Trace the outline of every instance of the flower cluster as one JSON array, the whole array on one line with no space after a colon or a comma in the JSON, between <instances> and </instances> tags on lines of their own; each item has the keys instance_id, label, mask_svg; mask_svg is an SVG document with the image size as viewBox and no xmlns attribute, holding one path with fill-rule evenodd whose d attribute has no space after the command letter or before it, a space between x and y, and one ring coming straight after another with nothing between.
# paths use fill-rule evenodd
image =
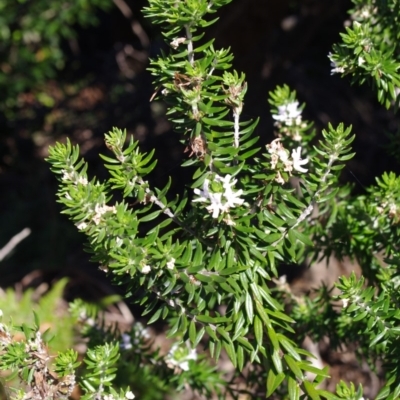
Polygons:
<instances>
[{"instance_id":1,"label":"flower cluster","mask_svg":"<svg viewBox=\"0 0 400 400\"><path fill-rule=\"evenodd\" d=\"M306 173L308 170L302 167L304 165L308 163L308 159L301 159L301 146L297 147L297 149L293 150L292 149L291 158L289 156L289 151L285 148L278 137L266 146L268 151L271 155L271 169L277 169L277 174L275 180L281 184L285 183L285 179L282 177L281 172L279 167L282 166L284 171L291 175L292 171L295 170L302 173Z\"/></svg>"},{"instance_id":2,"label":"flower cluster","mask_svg":"<svg viewBox=\"0 0 400 400\"><path fill-rule=\"evenodd\" d=\"M88 185L88 181L86 177L78 174L74 171L73 170L69 171L68 171L64 169L61 172L63 173L62 180L65 182L71 181L75 184L79 184L78 183L85 186Z\"/></svg>"},{"instance_id":3,"label":"flower cluster","mask_svg":"<svg viewBox=\"0 0 400 400\"><path fill-rule=\"evenodd\" d=\"M136 322L133 327L131 333L124 333L121 335L120 348L122 350L129 350L135 347L139 346L141 342L150 340L151 336L147 328L144 327L141 322Z\"/></svg>"},{"instance_id":4,"label":"flower cluster","mask_svg":"<svg viewBox=\"0 0 400 400\"><path fill-rule=\"evenodd\" d=\"M211 203L205 208L211 213L213 218L217 218L222 213L228 213L230 209L243 204L245 200L239 197L243 194L243 190L234 191L233 188L237 181L236 179L232 179L232 175L227 174L224 178L216 174L213 180L205 179L203 185L203 189L194 189L194 193L200 196L192 201L204 202ZM230 223L234 223L230 220L229 218Z\"/></svg>"},{"instance_id":5,"label":"flower cluster","mask_svg":"<svg viewBox=\"0 0 400 400\"><path fill-rule=\"evenodd\" d=\"M400 221L400 211L398 206L392 201L388 202L384 202L380 205L376 207L379 214L383 215L386 211L387 216L396 224ZM378 221L376 220L375 224L377 225Z\"/></svg>"},{"instance_id":6,"label":"flower cluster","mask_svg":"<svg viewBox=\"0 0 400 400\"><path fill-rule=\"evenodd\" d=\"M92 218L96 225L98 225L100 222L101 218L105 213L109 212L116 213L116 209L115 206L110 206L98 204L96 204L95 209L95 214Z\"/></svg>"},{"instance_id":7,"label":"flower cluster","mask_svg":"<svg viewBox=\"0 0 400 400\"><path fill-rule=\"evenodd\" d=\"M277 121L287 126L300 125L301 123L301 115L302 111L299 107L299 101L294 101L278 106L278 114L273 114L273 118Z\"/></svg>"},{"instance_id":8,"label":"flower cluster","mask_svg":"<svg viewBox=\"0 0 400 400\"><path fill-rule=\"evenodd\" d=\"M175 369L177 368L184 371L189 371L189 360L197 360L197 353L195 349L191 348L187 341L185 347L176 343L172 346L166 358L166 362L169 368Z\"/></svg>"},{"instance_id":9,"label":"flower cluster","mask_svg":"<svg viewBox=\"0 0 400 400\"><path fill-rule=\"evenodd\" d=\"M290 101L277 106L277 113L276 111L272 113L272 116L275 121L275 126L279 127L280 134L284 134L285 136L289 136L295 141L299 141L303 138L300 133L300 128L305 128L306 124L302 120L302 109L299 105L299 101Z\"/></svg>"}]
</instances>

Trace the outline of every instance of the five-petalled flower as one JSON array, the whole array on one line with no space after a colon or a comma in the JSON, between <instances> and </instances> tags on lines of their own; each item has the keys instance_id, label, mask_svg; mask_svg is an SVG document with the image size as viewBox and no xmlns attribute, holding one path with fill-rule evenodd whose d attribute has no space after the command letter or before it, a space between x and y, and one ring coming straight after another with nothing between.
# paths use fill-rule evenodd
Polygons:
<instances>
[{"instance_id":1,"label":"five-petalled flower","mask_svg":"<svg viewBox=\"0 0 400 400\"><path fill-rule=\"evenodd\" d=\"M208 179L204 180L202 189L194 189L194 193L200 196L192 201L211 203L205 208L211 213L213 218L218 218L219 214L228 213L231 208L234 208L244 203L244 199L240 198L243 192L241 189L236 191L232 189L238 180L232 179L231 175L228 174L223 177L215 175L212 182ZM217 185L220 184L221 188L214 191L211 187L214 181Z\"/></svg>"}]
</instances>

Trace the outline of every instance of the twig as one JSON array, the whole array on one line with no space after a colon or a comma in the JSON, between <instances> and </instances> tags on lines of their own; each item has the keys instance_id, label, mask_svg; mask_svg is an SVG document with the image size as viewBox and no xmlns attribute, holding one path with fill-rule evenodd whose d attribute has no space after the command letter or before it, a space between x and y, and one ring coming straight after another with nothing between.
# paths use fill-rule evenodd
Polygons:
<instances>
[{"instance_id":1,"label":"twig","mask_svg":"<svg viewBox=\"0 0 400 400\"><path fill-rule=\"evenodd\" d=\"M23 240L28 236L30 235L31 231L29 228L24 228L21 232L12 237L8 243L1 249L0 250L0 262L10 253L11 253L14 248Z\"/></svg>"},{"instance_id":2,"label":"twig","mask_svg":"<svg viewBox=\"0 0 400 400\"><path fill-rule=\"evenodd\" d=\"M129 20L131 25L131 28L134 34L138 37L143 48L147 48L149 46L150 42L148 35L146 33L138 21L133 18L133 14L130 8L124 0L113 0L114 3L121 12L125 18Z\"/></svg>"},{"instance_id":3,"label":"twig","mask_svg":"<svg viewBox=\"0 0 400 400\"><path fill-rule=\"evenodd\" d=\"M239 121L240 115L238 111L234 109L233 115L234 117L234 146L235 148L239 148Z\"/></svg>"},{"instance_id":4,"label":"twig","mask_svg":"<svg viewBox=\"0 0 400 400\"><path fill-rule=\"evenodd\" d=\"M190 30L190 25L185 25L186 35L188 42L187 46L188 50L188 60L191 65L195 64L194 63L194 54L193 47L192 34Z\"/></svg>"}]
</instances>

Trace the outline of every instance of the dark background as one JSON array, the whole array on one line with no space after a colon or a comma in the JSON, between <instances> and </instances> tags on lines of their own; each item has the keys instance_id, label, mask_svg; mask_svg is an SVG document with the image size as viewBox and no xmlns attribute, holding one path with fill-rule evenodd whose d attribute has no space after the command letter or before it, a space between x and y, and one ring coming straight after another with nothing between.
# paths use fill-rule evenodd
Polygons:
<instances>
[{"instance_id":1,"label":"dark background","mask_svg":"<svg viewBox=\"0 0 400 400\"><path fill-rule=\"evenodd\" d=\"M142 0L125 0L132 12L132 17L127 19L115 5L109 12L98 11L99 25L89 28L76 27L77 39L62 42L67 66L44 84L44 92L53 99L54 105L46 107L36 99L34 90L21 92L12 118L0 115L0 248L26 226L33 231L0 265L0 287L11 285L33 271L40 270L41 279L50 279L66 275L76 280L78 290L84 290L85 283L101 277L96 266L89 263L89 256L82 251L84 238L60 211L55 195L57 183L44 159L49 145L68 137L81 146L81 153L89 163L89 173L103 177L104 171L98 157L99 152L105 152L102 135L114 126L125 128L139 140L144 150L155 148L158 165L151 178L153 185L163 185L170 174L173 178L172 190L178 191L191 178L187 171L179 168L184 148L165 117L165 106L160 102L148 102L154 91L150 74L146 71L148 57L156 57L164 46L158 27L152 27L142 16L140 10L147 2ZM399 123L398 117L378 104L372 91L367 87L350 86L349 80L330 75L330 62L327 56L343 28L351 2L346 0L321 1L317 0L236 0L219 11L220 20L207 31L207 38L216 38L215 47L231 47L235 56L234 67L246 74L249 86L244 112L245 117L262 117L257 130L263 144L273 139L273 123L267 103L268 92L278 85L287 84L297 91L299 100L306 103L304 117L315 122L318 132L329 123L351 125L356 136L354 147L357 154L344 171L342 179L355 182L355 188L360 194L381 172L398 169L397 163L386 154L387 132L395 132ZM136 35L132 29L132 22L136 28Z\"/></svg>"}]
</instances>

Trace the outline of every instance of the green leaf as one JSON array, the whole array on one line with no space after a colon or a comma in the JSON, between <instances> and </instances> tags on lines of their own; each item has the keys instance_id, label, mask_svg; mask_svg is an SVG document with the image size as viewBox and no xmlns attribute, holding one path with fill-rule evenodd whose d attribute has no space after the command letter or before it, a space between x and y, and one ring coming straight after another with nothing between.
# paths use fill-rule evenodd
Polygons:
<instances>
[{"instance_id":1,"label":"green leaf","mask_svg":"<svg viewBox=\"0 0 400 400\"><path fill-rule=\"evenodd\" d=\"M231 342L233 341L223 341L223 346L225 349L232 363L235 368L237 367L237 360L235 348L233 343Z\"/></svg>"},{"instance_id":2,"label":"green leaf","mask_svg":"<svg viewBox=\"0 0 400 400\"><path fill-rule=\"evenodd\" d=\"M270 368L268 373L266 385L267 392L265 397L269 398L275 391L280 385L283 381L285 377L285 373L280 373L276 375L273 369L271 368Z\"/></svg>"},{"instance_id":3,"label":"green leaf","mask_svg":"<svg viewBox=\"0 0 400 400\"><path fill-rule=\"evenodd\" d=\"M240 372L243 370L244 364L244 352L243 347L239 345L237 348L236 352L237 358L237 366Z\"/></svg>"},{"instance_id":4,"label":"green leaf","mask_svg":"<svg viewBox=\"0 0 400 400\"><path fill-rule=\"evenodd\" d=\"M189 338L193 347L195 347L196 337L197 332L196 331L196 325L194 321L192 320L189 325Z\"/></svg>"},{"instance_id":5,"label":"green leaf","mask_svg":"<svg viewBox=\"0 0 400 400\"><path fill-rule=\"evenodd\" d=\"M321 400L320 396L319 396L318 392L315 388L312 383L306 380L304 380L303 385L304 383L304 388L310 399L315 400Z\"/></svg>"},{"instance_id":6,"label":"green leaf","mask_svg":"<svg viewBox=\"0 0 400 400\"><path fill-rule=\"evenodd\" d=\"M217 327L216 329L217 333L219 333L223 338L226 342L231 342L231 340L229 334L221 327Z\"/></svg>"},{"instance_id":7,"label":"green leaf","mask_svg":"<svg viewBox=\"0 0 400 400\"><path fill-rule=\"evenodd\" d=\"M277 335L275 331L272 327L267 327L268 335L269 339L270 339L273 346L275 350L280 350L279 342L278 339Z\"/></svg>"},{"instance_id":8,"label":"green leaf","mask_svg":"<svg viewBox=\"0 0 400 400\"><path fill-rule=\"evenodd\" d=\"M145 216L140 218L140 222L147 222L153 220L159 216L161 214L162 210L157 210Z\"/></svg>"},{"instance_id":9,"label":"green leaf","mask_svg":"<svg viewBox=\"0 0 400 400\"><path fill-rule=\"evenodd\" d=\"M379 341L384 338L387 332L386 330L382 330L377 336L376 335L370 343L369 346L371 348L376 345Z\"/></svg>"},{"instance_id":10,"label":"green leaf","mask_svg":"<svg viewBox=\"0 0 400 400\"><path fill-rule=\"evenodd\" d=\"M252 325L254 316L253 309L253 302L251 296L249 292L246 292L245 297L245 306L246 312L248 319L250 325L251 323Z\"/></svg>"},{"instance_id":11,"label":"green leaf","mask_svg":"<svg viewBox=\"0 0 400 400\"><path fill-rule=\"evenodd\" d=\"M304 376L296 361L289 355L285 354L284 357L284 359L289 368L297 378L301 381L305 380L304 379Z\"/></svg>"},{"instance_id":12,"label":"green leaf","mask_svg":"<svg viewBox=\"0 0 400 400\"><path fill-rule=\"evenodd\" d=\"M260 318L256 315L254 318L254 331L256 339L258 346L262 346L263 340L263 324Z\"/></svg>"},{"instance_id":13,"label":"green leaf","mask_svg":"<svg viewBox=\"0 0 400 400\"><path fill-rule=\"evenodd\" d=\"M233 122L231 121L222 120L204 117L202 118L202 122L206 123L206 124L211 126L226 127L233 127Z\"/></svg>"},{"instance_id":14,"label":"green leaf","mask_svg":"<svg viewBox=\"0 0 400 400\"><path fill-rule=\"evenodd\" d=\"M292 400L299 400L300 393L300 389L298 384L296 380L290 377L288 377L288 385L289 399Z\"/></svg>"},{"instance_id":15,"label":"green leaf","mask_svg":"<svg viewBox=\"0 0 400 400\"><path fill-rule=\"evenodd\" d=\"M272 361L278 374L282 373L283 369L281 360L280 355L280 350L278 349L279 350L274 349L271 356Z\"/></svg>"},{"instance_id":16,"label":"green leaf","mask_svg":"<svg viewBox=\"0 0 400 400\"><path fill-rule=\"evenodd\" d=\"M216 334L214 329L209 326L207 326L206 325L205 330L210 337L216 342L219 342L219 340Z\"/></svg>"}]
</instances>

